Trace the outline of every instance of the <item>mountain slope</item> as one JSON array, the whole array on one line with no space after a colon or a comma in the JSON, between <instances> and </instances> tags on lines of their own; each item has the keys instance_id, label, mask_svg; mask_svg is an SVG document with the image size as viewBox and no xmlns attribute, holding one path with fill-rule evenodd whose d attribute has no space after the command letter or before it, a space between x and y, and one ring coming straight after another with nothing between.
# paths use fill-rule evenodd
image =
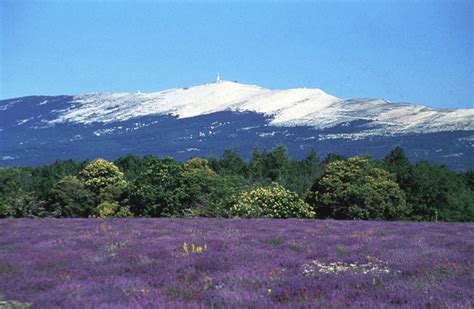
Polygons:
<instances>
[{"instance_id":1,"label":"mountain slope","mask_svg":"<svg viewBox=\"0 0 474 309\"><path fill-rule=\"evenodd\" d=\"M437 109L424 106L373 99L340 99L319 89L305 89L271 90L252 85L224 81L194 87L173 89L152 93L104 93L69 96L42 96L26 97L0 101L0 165L48 163L58 158L70 158L83 159L103 156L111 158L129 153L170 155L180 158L186 158L192 155L220 154L224 148L240 148L247 156L254 143L270 148L279 142L291 146L290 152L298 157L312 147L322 154L331 151L351 155L366 151L380 157L396 145L405 145L412 159L423 159L445 163L459 169L471 168L474 137L474 109ZM133 147L128 144L134 140Z\"/></svg>"},{"instance_id":2,"label":"mountain slope","mask_svg":"<svg viewBox=\"0 0 474 309\"><path fill-rule=\"evenodd\" d=\"M409 104L395 104L384 100L362 99L343 100L328 94L319 89L309 89L269 90L256 86L224 81L219 83L207 84L189 88L172 89L154 93L129 93L91 94L74 97L69 108L59 111L56 119L50 122L51 124L66 122L84 123L121 121L138 117L161 114L175 115L179 118L188 118L226 110L243 112L248 111L260 113L273 117L269 124L283 126L306 125L321 129L356 120L369 120L376 126L382 126L396 133L421 133L458 130L474 130L474 109L466 109L444 110Z\"/></svg>"}]
</instances>

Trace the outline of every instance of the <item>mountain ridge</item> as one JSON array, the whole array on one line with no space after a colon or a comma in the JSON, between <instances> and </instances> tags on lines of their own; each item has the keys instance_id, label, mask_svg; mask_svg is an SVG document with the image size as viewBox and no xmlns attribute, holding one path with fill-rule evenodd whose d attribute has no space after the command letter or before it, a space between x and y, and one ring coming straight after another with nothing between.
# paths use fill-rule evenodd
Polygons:
<instances>
[{"instance_id":1,"label":"mountain ridge","mask_svg":"<svg viewBox=\"0 0 474 309\"><path fill-rule=\"evenodd\" d=\"M96 93L73 96L71 107L58 111L58 118L49 122L52 124L70 122L87 124L95 122L107 123L152 115L172 115L183 119L228 110L236 112L257 112L272 117L270 124L277 126L296 126L300 125L311 126L321 129L356 120L367 120L379 125L391 126L391 130L401 134L406 133L422 133L457 130L474 130L474 109L441 109L407 103L394 103L381 99L341 99L331 95L318 88L299 88L271 90L257 86L225 81L213 83L184 88L173 88L157 92L145 93L140 92ZM383 133L383 130L374 130L372 134Z\"/></svg>"},{"instance_id":2,"label":"mountain ridge","mask_svg":"<svg viewBox=\"0 0 474 309\"><path fill-rule=\"evenodd\" d=\"M272 90L253 85L225 81L189 87L176 88L150 93L135 92L107 93L97 93L69 96L30 96L0 101L0 166L48 163L56 159L85 159L100 156L110 158L128 154L148 154L169 155L184 159L190 156L218 155L226 148L241 148L245 158L256 144L268 149L278 144L288 145L294 157L299 157L310 148L314 148L320 153L335 152L345 155L355 155L361 153L370 153L377 157L382 156L395 146L405 146L407 153L412 160L426 160L448 164L457 169L471 168L474 164L470 158L474 157L474 109L440 109L406 103L393 103L383 99L342 99L327 93L320 89L300 88Z\"/></svg>"}]
</instances>

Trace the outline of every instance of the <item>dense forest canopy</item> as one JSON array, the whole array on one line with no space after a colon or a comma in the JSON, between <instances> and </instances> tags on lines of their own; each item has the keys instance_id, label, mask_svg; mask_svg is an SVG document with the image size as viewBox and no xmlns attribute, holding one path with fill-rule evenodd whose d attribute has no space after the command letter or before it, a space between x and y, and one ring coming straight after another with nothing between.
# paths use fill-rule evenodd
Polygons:
<instances>
[{"instance_id":1,"label":"dense forest canopy","mask_svg":"<svg viewBox=\"0 0 474 309\"><path fill-rule=\"evenodd\" d=\"M0 217L122 217L141 216L158 217L183 216L288 218L293 217L378 220L465 221L474 221L474 169L459 174L445 167L425 162L410 163L401 148L397 147L380 162L369 156L346 158L333 154L327 155L322 161L314 151L310 151L303 160L292 160L284 146L279 146L269 151L255 148L249 161L244 161L236 150L226 150L221 157L193 158L185 162L179 162L170 157L160 158L153 156L140 157L131 155L118 158L113 163L103 159L81 162L67 160L40 167L15 167L0 169Z\"/></svg>"}]
</instances>

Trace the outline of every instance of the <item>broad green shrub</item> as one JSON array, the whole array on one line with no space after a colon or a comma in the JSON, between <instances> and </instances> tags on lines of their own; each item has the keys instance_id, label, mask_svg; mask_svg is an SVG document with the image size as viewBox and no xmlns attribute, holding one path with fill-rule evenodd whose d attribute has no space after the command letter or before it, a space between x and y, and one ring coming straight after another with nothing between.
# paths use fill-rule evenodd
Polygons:
<instances>
[{"instance_id":1,"label":"broad green shrub","mask_svg":"<svg viewBox=\"0 0 474 309\"><path fill-rule=\"evenodd\" d=\"M133 215L131 212L128 207L122 207L116 202L110 202L106 201L101 203L100 203L97 208L97 215L102 218L111 217L132 217Z\"/></svg>"},{"instance_id":2,"label":"broad green shrub","mask_svg":"<svg viewBox=\"0 0 474 309\"><path fill-rule=\"evenodd\" d=\"M210 168L207 160L203 158L196 157L189 160L184 163L184 172L191 173L195 171L203 171L211 175L215 175L216 173Z\"/></svg>"},{"instance_id":3,"label":"broad green shrub","mask_svg":"<svg viewBox=\"0 0 474 309\"><path fill-rule=\"evenodd\" d=\"M107 186L116 186L125 187L126 183L124 179L124 175L115 164L106 160L100 158L91 162L81 171L80 175L84 182L86 187L99 195Z\"/></svg>"},{"instance_id":4,"label":"broad green shrub","mask_svg":"<svg viewBox=\"0 0 474 309\"><path fill-rule=\"evenodd\" d=\"M118 210L119 206L117 202L106 202L108 201L100 203L97 207L97 210L98 216L103 218L111 216L113 216L116 211Z\"/></svg>"},{"instance_id":5,"label":"broad green shrub","mask_svg":"<svg viewBox=\"0 0 474 309\"><path fill-rule=\"evenodd\" d=\"M375 162L369 158L363 157L356 157L346 160L341 160L330 162L327 166L323 175L313 186L307 195L306 201L315 208L319 218L350 219L377 220L389 220L402 219L406 217L409 211L406 203L404 194L395 180L392 174L376 166Z\"/></svg>"},{"instance_id":6,"label":"broad green shrub","mask_svg":"<svg viewBox=\"0 0 474 309\"><path fill-rule=\"evenodd\" d=\"M161 217L165 216L169 217L182 216L183 212L187 205L187 196L186 191L183 185L183 167L174 159L168 157L162 159L156 158L152 159L148 164L146 171L137 178L129 188L129 191L131 211L137 216L142 216Z\"/></svg>"},{"instance_id":7,"label":"broad green shrub","mask_svg":"<svg viewBox=\"0 0 474 309\"><path fill-rule=\"evenodd\" d=\"M80 178L84 183L84 187L94 193L96 209L95 210L96 214L101 217L116 216L127 216L131 214L129 210L126 215L122 215L120 209L120 205L124 198L128 184L124 177L124 175L114 163L99 158L87 164L81 172L80 174Z\"/></svg>"},{"instance_id":8,"label":"broad green shrub","mask_svg":"<svg viewBox=\"0 0 474 309\"><path fill-rule=\"evenodd\" d=\"M241 193L236 204L232 207L231 212L233 216L242 217L281 218L289 218L293 217L306 218L315 218L315 213L310 206L300 199L296 193L288 190L276 183L271 184L273 185L258 187L250 191Z\"/></svg>"},{"instance_id":9,"label":"broad green shrub","mask_svg":"<svg viewBox=\"0 0 474 309\"><path fill-rule=\"evenodd\" d=\"M11 215L11 211L8 206L3 196L0 196L0 218L10 217L9 216Z\"/></svg>"},{"instance_id":10,"label":"broad green shrub","mask_svg":"<svg viewBox=\"0 0 474 309\"><path fill-rule=\"evenodd\" d=\"M94 198L92 192L86 189L83 181L74 176L65 176L53 186L48 195L49 213L56 217L87 217L94 213Z\"/></svg>"}]
</instances>

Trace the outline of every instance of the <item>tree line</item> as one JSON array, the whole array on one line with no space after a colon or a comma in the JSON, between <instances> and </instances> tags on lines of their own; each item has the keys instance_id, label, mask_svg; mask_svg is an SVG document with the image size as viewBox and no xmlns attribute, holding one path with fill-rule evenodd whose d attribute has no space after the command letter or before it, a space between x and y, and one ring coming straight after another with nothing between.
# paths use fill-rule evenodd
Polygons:
<instances>
[{"instance_id":1,"label":"tree line","mask_svg":"<svg viewBox=\"0 0 474 309\"><path fill-rule=\"evenodd\" d=\"M445 166L424 162L410 163L402 149L396 146L383 160L377 160L367 155L347 158L334 154L329 154L322 160L312 149L303 160L292 160L284 146L278 146L268 151L254 148L251 159L247 161L241 158L237 150L225 150L221 157L193 158L185 162L179 162L170 157L132 156L121 157L112 162L102 159L80 162L71 160L59 161L47 166L35 167L13 167L0 169L0 217L129 217L138 216L157 217L204 216L208 217L319 218L375 220L460 221L474 221L474 169L460 173L450 170Z\"/></svg>"}]
</instances>

